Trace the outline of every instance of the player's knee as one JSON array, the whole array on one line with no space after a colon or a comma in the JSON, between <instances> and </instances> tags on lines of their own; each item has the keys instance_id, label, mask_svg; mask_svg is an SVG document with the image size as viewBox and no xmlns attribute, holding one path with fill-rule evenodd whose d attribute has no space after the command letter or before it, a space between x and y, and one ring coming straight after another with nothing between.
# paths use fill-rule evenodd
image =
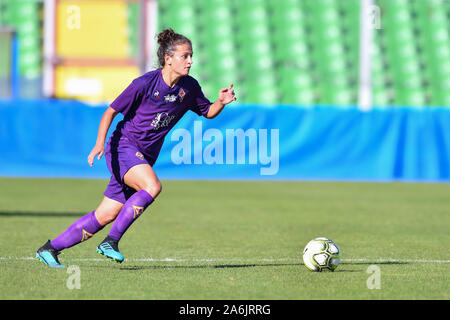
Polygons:
<instances>
[{"instance_id":1,"label":"player's knee","mask_svg":"<svg viewBox=\"0 0 450 320\"><path fill-rule=\"evenodd\" d=\"M157 181L154 181L147 183L143 189L147 191L153 198L155 198L161 193L162 189L162 185L160 181L159 180L155 180Z\"/></svg>"},{"instance_id":2,"label":"player's knee","mask_svg":"<svg viewBox=\"0 0 450 320\"><path fill-rule=\"evenodd\" d=\"M101 203L97 208L95 212L96 219L97 219L99 223L103 226L115 220L123 205L118 202L116 202L112 200L110 200L105 197L103 201Z\"/></svg>"},{"instance_id":3,"label":"player's knee","mask_svg":"<svg viewBox=\"0 0 450 320\"><path fill-rule=\"evenodd\" d=\"M97 219L100 225L104 225L103 226L110 223L115 220L116 216L117 216L116 212L106 211L97 211L96 214Z\"/></svg>"}]
</instances>

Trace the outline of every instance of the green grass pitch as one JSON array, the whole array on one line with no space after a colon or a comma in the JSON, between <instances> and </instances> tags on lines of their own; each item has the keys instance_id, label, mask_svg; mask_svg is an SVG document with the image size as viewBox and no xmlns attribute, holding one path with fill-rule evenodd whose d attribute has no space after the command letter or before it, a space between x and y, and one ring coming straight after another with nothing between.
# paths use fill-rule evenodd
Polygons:
<instances>
[{"instance_id":1,"label":"green grass pitch","mask_svg":"<svg viewBox=\"0 0 450 320\"><path fill-rule=\"evenodd\" d=\"M450 184L326 182L240 181L163 181L163 193L131 227L122 239L120 249L126 259L121 265L98 255L95 249L110 229L110 224L89 240L64 251L59 260L67 266L76 266L66 269L50 269L33 257L37 248L63 231L77 218L93 210L100 202L107 180L0 178L0 185L0 299L157 299L292 300L315 299L449 299L450 260ZM301 260L302 249L309 240L320 236L330 237L340 246L342 261L335 272L314 273L306 269ZM379 287L370 289L373 276L377 276ZM78 282L74 280L72 271L76 269ZM378 273L369 273L375 267Z\"/></svg>"}]
</instances>

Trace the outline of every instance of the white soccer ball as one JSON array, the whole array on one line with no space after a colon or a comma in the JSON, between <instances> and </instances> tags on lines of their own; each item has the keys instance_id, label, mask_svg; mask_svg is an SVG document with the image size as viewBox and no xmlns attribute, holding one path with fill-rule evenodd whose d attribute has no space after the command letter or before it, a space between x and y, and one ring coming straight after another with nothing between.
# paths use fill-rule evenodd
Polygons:
<instances>
[{"instance_id":1,"label":"white soccer ball","mask_svg":"<svg viewBox=\"0 0 450 320\"><path fill-rule=\"evenodd\" d=\"M309 270L318 272L327 270L330 271L334 271L340 263L340 251L338 246L330 239L324 237L320 237L312 240L306 245L303 251L303 258L304 264Z\"/></svg>"}]
</instances>

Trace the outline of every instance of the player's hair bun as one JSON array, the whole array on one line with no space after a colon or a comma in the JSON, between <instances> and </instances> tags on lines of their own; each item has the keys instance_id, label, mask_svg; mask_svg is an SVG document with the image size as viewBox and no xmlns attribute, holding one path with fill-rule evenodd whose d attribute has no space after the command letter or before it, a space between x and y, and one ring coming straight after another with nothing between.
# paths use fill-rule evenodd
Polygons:
<instances>
[{"instance_id":1,"label":"player's hair bun","mask_svg":"<svg viewBox=\"0 0 450 320\"><path fill-rule=\"evenodd\" d=\"M159 33L157 37L157 42L159 46L157 53L159 63L162 68L165 64L165 54L171 56L175 50L175 46L184 43L188 43L192 46L191 41L186 37L182 35L177 33L173 29L169 28Z\"/></svg>"},{"instance_id":2,"label":"player's hair bun","mask_svg":"<svg viewBox=\"0 0 450 320\"><path fill-rule=\"evenodd\" d=\"M160 46L165 45L173 40L176 36L176 34L173 29L169 28L170 29L166 29L159 33L158 36L157 41Z\"/></svg>"}]
</instances>

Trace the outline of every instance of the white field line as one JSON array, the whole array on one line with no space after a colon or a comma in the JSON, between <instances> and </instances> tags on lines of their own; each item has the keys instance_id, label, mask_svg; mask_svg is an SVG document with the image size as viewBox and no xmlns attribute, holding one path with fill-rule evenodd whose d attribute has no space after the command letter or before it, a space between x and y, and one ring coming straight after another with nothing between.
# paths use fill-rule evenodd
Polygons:
<instances>
[{"instance_id":1,"label":"white field line","mask_svg":"<svg viewBox=\"0 0 450 320\"><path fill-rule=\"evenodd\" d=\"M177 258L138 258L134 259L125 259L125 261L134 262L201 262L224 263L231 263L244 262L248 263L253 262L302 262L302 258L253 258L255 259L247 258L248 259L240 258L191 258L187 259ZM341 262L368 262L376 264L377 263L450 263L450 260L420 259L406 259L384 258L373 258L375 259L361 258L359 259L355 258L353 259L341 259ZM0 261L3 260L35 260L35 257L21 257L6 256L0 257ZM105 261L110 262L107 258L72 258L71 261Z\"/></svg>"}]
</instances>

